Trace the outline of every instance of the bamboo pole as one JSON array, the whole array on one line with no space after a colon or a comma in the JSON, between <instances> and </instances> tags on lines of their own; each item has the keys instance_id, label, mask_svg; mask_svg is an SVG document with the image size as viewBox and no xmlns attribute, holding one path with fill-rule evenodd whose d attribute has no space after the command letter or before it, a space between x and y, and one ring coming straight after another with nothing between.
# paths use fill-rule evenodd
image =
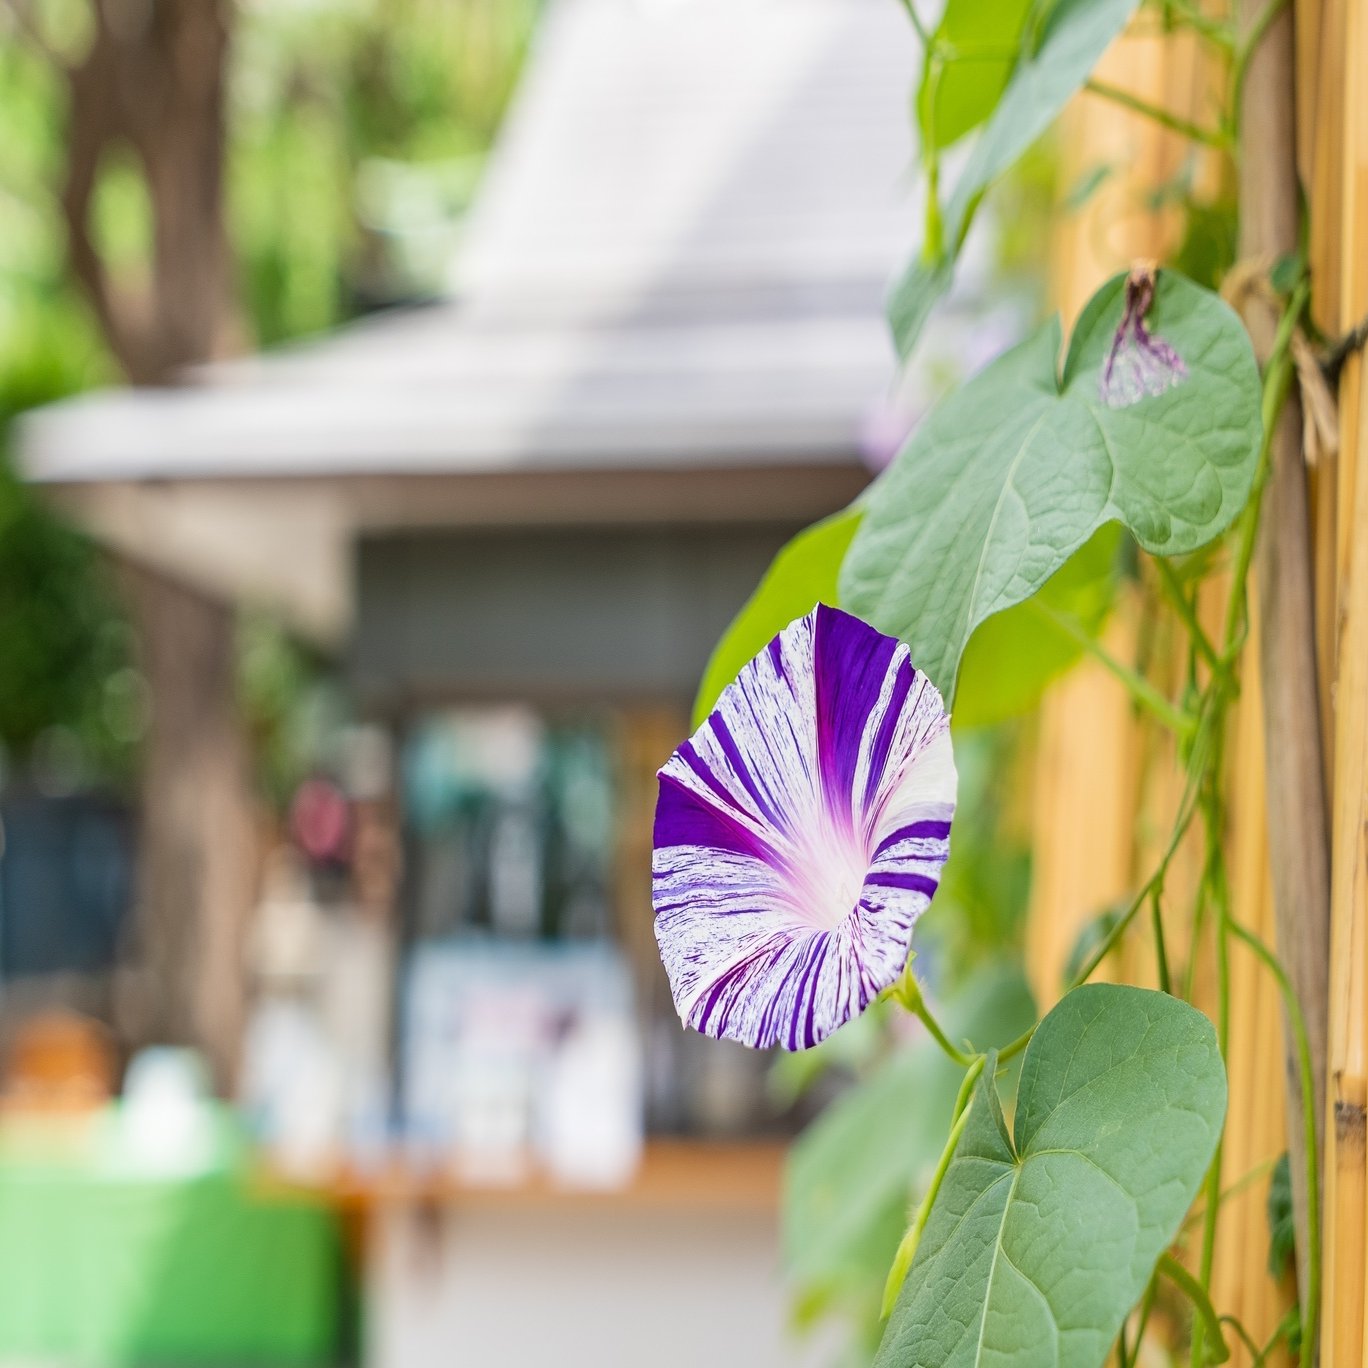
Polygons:
<instances>
[{"instance_id":1,"label":"bamboo pole","mask_svg":"<svg viewBox=\"0 0 1368 1368\"><path fill-rule=\"evenodd\" d=\"M1271 854L1279 951L1307 1020L1312 1054L1317 1118L1323 1112L1329 952L1329 855L1317 679L1313 572L1299 408L1294 394L1284 407L1271 440L1269 475L1256 566L1259 594ZM1240 250L1246 260L1272 259L1299 248L1300 189L1296 168L1293 15L1285 10L1272 22L1250 61L1241 109ZM1305 1155L1300 1124L1288 1124L1289 1148L1298 1236L1299 1287L1307 1288L1309 1263ZM1259 357L1268 357L1278 322L1278 307L1257 291L1250 298L1244 315ZM1289 1034L1284 1057L1289 1118L1300 1116L1301 1087ZM1240 14L1250 30L1264 12L1265 0L1241 0Z\"/></svg>"},{"instance_id":2,"label":"bamboo pole","mask_svg":"<svg viewBox=\"0 0 1368 1368\"><path fill-rule=\"evenodd\" d=\"M1036 777L1032 891L1026 929L1027 975L1042 1011L1058 999L1069 955L1088 922L1132 892L1137 872L1135 854L1145 740L1125 690L1101 665L1085 660L1048 693L1042 705ZM1177 174L1189 152L1187 141L1143 116L1086 92L1065 112L1061 129L1060 184L1065 190L1102 166L1111 172L1082 208L1061 218L1051 244L1051 300L1070 323L1096 288L1109 276L1140 258L1168 255L1180 241L1183 221L1173 205L1160 206L1147 192ZM1115 43L1098 66L1096 78L1151 103L1166 104L1176 84L1190 104L1174 112L1197 118L1203 89L1195 65L1195 45L1167 35L1128 33ZM1121 659L1135 654L1139 603L1121 603L1103 642Z\"/></svg>"},{"instance_id":3,"label":"bamboo pole","mask_svg":"<svg viewBox=\"0 0 1368 1368\"><path fill-rule=\"evenodd\" d=\"M1235 1316L1259 1345L1269 1341L1294 1298L1290 1277L1273 1281L1268 1268L1269 1241L1266 1211L1273 1164L1286 1148L1285 1115L1275 1078L1271 1088L1269 1061L1278 1059L1281 1049L1278 990L1264 967L1248 952L1237 946L1231 948L1230 991L1231 1047L1227 1061L1229 1098L1222 1158L1221 1188L1239 1191L1222 1204L1212 1271L1211 1297L1219 1312ZM1230 721L1228 857L1233 918L1271 944L1276 930L1269 863L1262 697L1258 669L1257 613L1244 654L1242 693ZM1233 1338L1230 1368L1248 1368L1253 1360L1242 1341ZM1285 1350L1267 1361L1269 1365L1291 1363L1292 1355ZM1214 999L1210 984L1198 988L1204 1003Z\"/></svg>"},{"instance_id":4,"label":"bamboo pole","mask_svg":"<svg viewBox=\"0 0 1368 1368\"><path fill-rule=\"evenodd\" d=\"M1173 739L1138 721L1124 692L1111 677L1089 661L1054 688L1043 703L1036 787L1037 826L1027 952L1028 970L1044 1007L1058 995L1065 960L1082 927L1104 907L1130 892L1166 837L1184 785ZM1271 1165L1287 1144L1281 1089L1269 1087L1268 1062L1279 1054L1279 999L1276 986L1255 960L1236 949L1231 964L1230 1112L1223 1152L1222 1189L1241 1188L1222 1205L1211 1286L1220 1312L1233 1315L1262 1343L1271 1337L1292 1300L1290 1283L1269 1277L1266 1203ZM1149 191L1173 176L1191 154L1190 146L1152 123L1095 97L1083 96L1064 119L1061 184L1066 187L1101 164L1116 168L1081 212L1063 220L1053 239L1052 295L1070 318L1102 279L1140 257L1166 258L1179 243L1183 222L1172 208L1157 210ZM1268 861L1261 703L1253 666L1258 632L1255 624L1242 673L1249 683L1231 718L1228 843L1235 917L1267 940L1273 940L1273 901ZM1217 105L1222 74L1190 37L1127 35L1106 57L1098 77L1194 121L1207 120ZM1189 956L1192 897L1201 871L1200 834L1193 832L1171 866L1163 915L1171 962L1181 965ZM1140 918L1105 970L1131 982L1155 983L1153 940L1148 918ZM1179 687L1183 661L1172 623L1154 622L1153 668L1163 686ZM1114 654L1135 660L1142 604L1127 598L1112 623L1105 643ZM1198 613L1210 631L1219 633L1229 586L1218 579L1206 585ZM1195 169L1198 187L1214 197L1226 170L1218 156L1202 154ZM1193 985L1198 1005L1215 1006L1215 978L1203 971ZM1231 1368L1245 1368L1253 1359L1233 1336ZM1156 1317L1147 1336L1155 1349L1165 1336ZM1285 1349L1266 1360L1270 1366L1290 1361Z\"/></svg>"},{"instance_id":5,"label":"bamboo pole","mask_svg":"<svg viewBox=\"0 0 1368 1368\"><path fill-rule=\"evenodd\" d=\"M1332 806L1331 963L1325 1187L1325 1237L1322 1360L1329 1368L1368 1363L1364 1302L1368 1294L1368 1151L1365 1147L1365 1106L1368 1102L1368 826L1368 482L1358 473L1368 458L1368 375L1361 354L1348 360L1340 384L1341 445L1339 479L1339 522L1333 546L1337 568L1338 671L1334 699L1335 770ZM1368 313L1368 104L1360 97L1368 77L1368 17L1362 4L1332 2L1328 8L1321 50L1337 50L1342 66L1328 78L1359 94L1328 132L1341 131L1341 177L1324 176L1343 190L1337 249L1339 272L1325 288L1340 287L1334 323L1339 327ZM1319 197L1312 204L1313 226L1324 212ZM1318 177L1312 187L1318 197L1324 186Z\"/></svg>"},{"instance_id":6,"label":"bamboo pole","mask_svg":"<svg viewBox=\"0 0 1368 1368\"><path fill-rule=\"evenodd\" d=\"M1308 209L1307 251L1313 286L1310 308L1311 320L1323 334L1332 338L1342 332L1343 201L1346 101L1346 27L1350 0L1299 0L1295 8L1297 80L1297 161ZM1350 508L1340 492L1338 451L1326 451L1310 471L1312 535L1315 558L1315 593L1318 672L1327 797L1332 791L1335 748L1332 699L1340 621L1338 595L1346 571L1338 549L1341 532L1339 508Z\"/></svg>"}]
</instances>

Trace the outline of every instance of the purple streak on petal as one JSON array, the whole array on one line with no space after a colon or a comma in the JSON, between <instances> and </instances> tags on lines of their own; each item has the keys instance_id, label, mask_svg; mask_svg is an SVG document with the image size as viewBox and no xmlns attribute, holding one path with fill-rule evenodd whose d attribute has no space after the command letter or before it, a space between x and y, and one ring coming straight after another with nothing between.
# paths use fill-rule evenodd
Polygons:
<instances>
[{"instance_id":1,"label":"purple streak on petal","mask_svg":"<svg viewBox=\"0 0 1368 1368\"><path fill-rule=\"evenodd\" d=\"M784 668L781 641L777 636L771 640L766 648L773 668L780 679L787 681L787 675Z\"/></svg>"},{"instance_id":2,"label":"purple streak on petal","mask_svg":"<svg viewBox=\"0 0 1368 1368\"><path fill-rule=\"evenodd\" d=\"M856 617L820 604L815 614L814 668L816 685L818 756L830 812L851 818L855 774L866 723L879 701L887 672L899 645L896 640L880 633Z\"/></svg>"},{"instance_id":3,"label":"purple streak on petal","mask_svg":"<svg viewBox=\"0 0 1368 1368\"><path fill-rule=\"evenodd\" d=\"M873 871L868 876L864 886L905 889L924 893L928 899L932 897L938 888L938 879L921 873L889 871Z\"/></svg>"},{"instance_id":4,"label":"purple streak on petal","mask_svg":"<svg viewBox=\"0 0 1368 1368\"><path fill-rule=\"evenodd\" d=\"M660 777L660 793L655 816L653 839L654 848L662 850L677 846L700 846L724 850L758 859L772 858L773 852L760 837L740 824L732 811L708 806L697 794L686 788L673 776L663 773Z\"/></svg>"},{"instance_id":5,"label":"purple streak on petal","mask_svg":"<svg viewBox=\"0 0 1368 1368\"><path fill-rule=\"evenodd\" d=\"M734 813L740 810L733 797L707 763L699 755L693 741L689 740L681 744L675 755L721 800L724 810Z\"/></svg>"},{"instance_id":6,"label":"purple streak on petal","mask_svg":"<svg viewBox=\"0 0 1368 1368\"><path fill-rule=\"evenodd\" d=\"M902 712L912 687L918 676L907 659L898 661L891 698L875 736L870 753L867 779L861 801L867 811L875 802L878 783L886 768L891 747L898 730Z\"/></svg>"},{"instance_id":7,"label":"purple streak on petal","mask_svg":"<svg viewBox=\"0 0 1368 1368\"><path fill-rule=\"evenodd\" d=\"M737 777L765 817L776 826L784 825L783 820L761 788L746 758L742 754L723 716L718 712L709 720L713 734Z\"/></svg>"},{"instance_id":8,"label":"purple streak on petal","mask_svg":"<svg viewBox=\"0 0 1368 1368\"><path fill-rule=\"evenodd\" d=\"M807 1003L806 1011L802 1013L803 1019L803 1032L800 1043L798 1032L798 1020L800 1013L796 1010L790 1018L787 1045L790 1050L809 1047L813 1042L816 995L810 989L825 958L830 941L828 935L817 935L810 940L805 964L795 990L795 1004Z\"/></svg>"},{"instance_id":9,"label":"purple streak on petal","mask_svg":"<svg viewBox=\"0 0 1368 1368\"><path fill-rule=\"evenodd\" d=\"M905 840L916 839L942 840L948 838L952 824L947 820L928 819L915 822L899 828L883 838L875 850L873 857L875 861L886 851L895 845Z\"/></svg>"}]
</instances>

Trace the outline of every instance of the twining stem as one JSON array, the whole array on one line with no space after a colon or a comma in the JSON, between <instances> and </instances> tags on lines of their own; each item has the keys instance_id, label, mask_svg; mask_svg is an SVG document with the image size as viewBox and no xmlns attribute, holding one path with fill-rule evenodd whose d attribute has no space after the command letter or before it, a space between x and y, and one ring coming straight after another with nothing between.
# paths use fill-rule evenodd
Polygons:
<instances>
[{"instance_id":1,"label":"twining stem","mask_svg":"<svg viewBox=\"0 0 1368 1368\"><path fill-rule=\"evenodd\" d=\"M1147 101L1122 88L1090 78L1084 84L1085 90L1137 113L1193 141L1222 150L1229 150L1234 144L1229 132L1221 129L1208 129Z\"/></svg>"},{"instance_id":2,"label":"twining stem","mask_svg":"<svg viewBox=\"0 0 1368 1368\"><path fill-rule=\"evenodd\" d=\"M903 0L904 7L917 34L923 45L929 48L931 37L915 7L914 0Z\"/></svg>"},{"instance_id":3,"label":"twining stem","mask_svg":"<svg viewBox=\"0 0 1368 1368\"><path fill-rule=\"evenodd\" d=\"M1225 1315L1220 1317L1220 1323L1231 1328L1243 1343L1251 1356L1251 1368L1260 1368L1266 1357L1266 1352L1260 1349L1242 1323L1235 1316Z\"/></svg>"},{"instance_id":4,"label":"twining stem","mask_svg":"<svg viewBox=\"0 0 1368 1368\"><path fill-rule=\"evenodd\" d=\"M1274 1159L1270 1159L1256 1165L1220 1192L1220 1200L1223 1204L1270 1175L1278 1161ZM1205 1206L1193 1210L1185 1220L1183 1229L1187 1230L1194 1224L1202 1220L1205 1213Z\"/></svg>"},{"instance_id":5,"label":"twining stem","mask_svg":"<svg viewBox=\"0 0 1368 1368\"><path fill-rule=\"evenodd\" d=\"M1227 51L1233 51L1237 45L1235 34L1231 26L1202 14L1196 7L1185 0L1161 0L1159 7L1166 15L1174 15L1189 28Z\"/></svg>"},{"instance_id":6,"label":"twining stem","mask_svg":"<svg viewBox=\"0 0 1368 1368\"><path fill-rule=\"evenodd\" d=\"M1152 1274L1141 1302L1140 1311L1134 1337L1135 1347L1135 1359L1138 1360L1141 1348L1157 1295L1157 1279Z\"/></svg>"},{"instance_id":7,"label":"twining stem","mask_svg":"<svg viewBox=\"0 0 1368 1368\"><path fill-rule=\"evenodd\" d=\"M949 1058L961 1068L970 1068L975 1060L975 1056L959 1049L952 1043L926 1003L910 962L893 990L893 995L910 1012L920 1019L932 1037Z\"/></svg>"},{"instance_id":8,"label":"twining stem","mask_svg":"<svg viewBox=\"0 0 1368 1368\"><path fill-rule=\"evenodd\" d=\"M1292 381L1291 341L1309 293L1305 280L1293 294L1278 327L1264 374L1261 402L1264 434L1258 459L1254 487L1240 527L1230 594L1227 606L1222 661L1226 671L1213 677L1206 693L1220 722L1213 756L1209 757L1202 802L1207 848L1202 890L1215 907L1218 991L1217 1027L1222 1055L1227 1055L1230 1017L1228 939L1233 926L1222 844L1224 813L1220 790L1225 715L1235 693L1233 671L1248 632L1248 579L1259 528L1263 490L1267 480L1272 436ZM1207 1177L1200 1270L1201 1283L1208 1286L1214 1261L1216 1227L1221 1199L1220 1172L1223 1145L1219 1144ZM1200 1320L1194 1328L1191 1361L1194 1368L1202 1362L1204 1327Z\"/></svg>"},{"instance_id":9,"label":"twining stem","mask_svg":"<svg viewBox=\"0 0 1368 1368\"><path fill-rule=\"evenodd\" d=\"M1215 778L1207 783L1204 795L1203 811L1207 848L1203 886L1217 914L1214 929L1217 963L1217 1037L1222 1058L1228 1057L1230 1026L1230 986L1229 953L1230 898L1224 863L1222 806ZM1225 1140L1223 1133L1217 1144L1205 1181L1205 1206L1199 1269L1202 1286L1209 1286L1214 1264L1217 1225L1221 1203L1221 1173ZM1193 1368L1199 1368L1205 1359L1203 1322L1199 1320L1193 1328L1190 1362ZM1219 761L1212 769L1219 776Z\"/></svg>"},{"instance_id":10,"label":"twining stem","mask_svg":"<svg viewBox=\"0 0 1368 1368\"><path fill-rule=\"evenodd\" d=\"M1177 574L1169 559L1155 556L1154 560L1160 582L1168 600L1182 621L1195 648L1212 671L1218 673L1229 668L1221 659L1208 634L1202 626Z\"/></svg>"},{"instance_id":11,"label":"twining stem","mask_svg":"<svg viewBox=\"0 0 1368 1368\"><path fill-rule=\"evenodd\" d=\"M1313 1361L1320 1303L1321 1266L1320 1214L1320 1181L1316 1142L1316 1125L1311 1050L1304 1016L1290 979L1275 955L1256 935L1232 919L1228 923L1229 931L1251 949L1273 975L1281 992L1296 1044L1301 1083L1302 1122L1305 1142L1308 1197L1307 1225L1309 1285L1301 1302L1303 1309L1302 1335L1299 1361L1303 1368L1308 1368Z\"/></svg>"},{"instance_id":12,"label":"twining stem","mask_svg":"<svg viewBox=\"0 0 1368 1368\"><path fill-rule=\"evenodd\" d=\"M1221 1323L1232 1328L1251 1354L1249 1368L1263 1368L1269 1357L1280 1342L1290 1336L1294 1327L1297 1310L1294 1306L1282 1320L1262 1349L1255 1343L1251 1335L1238 1318L1232 1315L1223 1315L1219 1318Z\"/></svg>"},{"instance_id":13,"label":"twining stem","mask_svg":"<svg viewBox=\"0 0 1368 1368\"><path fill-rule=\"evenodd\" d=\"M960 1067L970 1067L973 1061L973 1057L960 1050L949 1040L923 1000L919 998L917 1006L912 1009L944 1052Z\"/></svg>"},{"instance_id":14,"label":"twining stem","mask_svg":"<svg viewBox=\"0 0 1368 1368\"><path fill-rule=\"evenodd\" d=\"M1152 892L1150 897L1152 928L1155 941L1156 967L1160 990L1167 994L1172 992L1169 964L1167 955L1160 894L1157 889Z\"/></svg>"},{"instance_id":15,"label":"twining stem","mask_svg":"<svg viewBox=\"0 0 1368 1368\"><path fill-rule=\"evenodd\" d=\"M1156 868L1125 910L1108 931L1105 937L1065 989L1066 993L1086 982L1114 948L1148 899L1162 887L1170 865L1197 811L1197 786L1190 777L1169 842ZM1201 774L1196 758L1204 755L1207 749L1210 718L1209 714L1203 717L1194 741L1192 766L1195 774ZM1035 1032L1037 1023L999 1052L999 1061L1008 1060L1026 1048Z\"/></svg>"},{"instance_id":16,"label":"twining stem","mask_svg":"<svg viewBox=\"0 0 1368 1368\"><path fill-rule=\"evenodd\" d=\"M1175 706L1143 676L1114 657L1074 618L1037 601L1035 605L1042 614L1119 680L1137 703L1177 735L1184 736L1191 732L1194 725L1192 717Z\"/></svg>"},{"instance_id":17,"label":"twining stem","mask_svg":"<svg viewBox=\"0 0 1368 1368\"><path fill-rule=\"evenodd\" d=\"M1293 293L1280 323L1265 371L1261 404L1265 428L1253 489L1239 529L1221 653L1211 662L1212 675L1180 734L1196 729L1188 759L1188 781L1167 847L1153 873L1069 986L1073 988L1086 981L1123 936L1140 909L1160 892L1170 864L1197 811L1202 811L1207 838L1207 865L1203 890L1215 905L1218 955L1218 1032L1224 1057L1229 1039L1229 998L1228 933L1240 934L1231 918L1222 844L1224 811L1220 799L1224 731L1229 708L1238 692L1235 668L1248 631L1248 583L1269 463L1271 433L1292 385L1291 341L1309 294L1304 280ZM1200 1279L1182 1270L1210 1309L1207 1293L1214 1255L1215 1228L1222 1195L1220 1185L1220 1146L1207 1177ZM1208 1338L1225 1356L1226 1348L1215 1314L1199 1316L1192 1336L1192 1362L1198 1366L1204 1359ZM1309 1233L1316 1267L1308 1279L1316 1306L1319 1299L1319 1224ZM1007 1060L1026 1047L1034 1032L1034 1026L1002 1050L998 1058ZM1317 1312L1310 1312L1301 1368L1309 1368ZM1319 1191L1314 1148L1308 1155L1308 1187L1313 1195ZM1298 1048L1309 1071L1309 1049L1299 1014ZM1314 1105L1303 1092L1304 1119L1314 1135ZM1291 985L1278 965L1279 984ZM1195 644L1206 637L1203 633L1192 636ZM1179 584L1177 597L1187 602Z\"/></svg>"},{"instance_id":18,"label":"twining stem","mask_svg":"<svg viewBox=\"0 0 1368 1368\"><path fill-rule=\"evenodd\" d=\"M1268 472L1272 432L1293 381L1290 345L1309 294L1305 280L1294 291L1278 327L1265 371L1261 404L1265 430L1250 498L1239 525L1222 645L1218 654L1170 566L1160 562L1160 577L1190 633L1194 648L1210 666L1210 676L1192 711L1181 711L1143 678L1108 655L1077 622L1044 608L1043 612L1119 677L1145 707L1191 743L1187 757L1187 781L1168 843L1154 871L1065 990L1072 990L1087 981L1123 936L1147 901L1153 913L1159 978L1166 992L1171 986L1159 901L1168 869L1197 813L1202 812L1207 851L1196 921L1209 901L1214 908L1218 966L1217 1026L1222 1056L1228 1052L1230 1015L1228 938L1232 933L1255 949L1278 979L1295 1035L1302 1078L1303 1123L1307 1134L1307 1184L1310 1195L1310 1260L1301 1365L1310 1368L1314 1351L1320 1284L1319 1187L1310 1050L1305 1024L1289 979L1271 952L1232 919L1223 848L1222 762L1227 715L1238 692L1236 666L1248 632L1248 582ZM889 1315L912 1263L929 1214L970 1114L973 1085L986 1065L984 1055L970 1055L954 1046L929 1010L909 965L895 992L951 1059L967 1070L956 1104L954 1123L930 1185L897 1252L884 1291L883 1316ZM1192 1336L1192 1364L1197 1368L1206 1360L1224 1361L1230 1353L1208 1293L1214 1256L1216 1223L1223 1195L1220 1186L1221 1148L1219 1144L1206 1180L1200 1276L1195 1276L1165 1253L1159 1268L1189 1296L1198 1313ZM1027 1048L1037 1026L1033 1026L998 1053L1004 1062Z\"/></svg>"},{"instance_id":19,"label":"twining stem","mask_svg":"<svg viewBox=\"0 0 1368 1368\"><path fill-rule=\"evenodd\" d=\"M1204 1285L1170 1254L1166 1252L1159 1258L1158 1269L1182 1291L1191 1303L1198 1316L1197 1326L1203 1327L1217 1348L1205 1358L1207 1362L1220 1363L1229 1359L1230 1352L1222 1331L1220 1319L1217 1315ZM1198 1337L1194 1329L1193 1341L1197 1343Z\"/></svg>"},{"instance_id":20,"label":"twining stem","mask_svg":"<svg viewBox=\"0 0 1368 1368\"><path fill-rule=\"evenodd\" d=\"M952 1125L959 1120L969 1105L975 1083L984 1066L984 1056L979 1055L966 1072L955 1101L952 1117Z\"/></svg>"},{"instance_id":21,"label":"twining stem","mask_svg":"<svg viewBox=\"0 0 1368 1368\"><path fill-rule=\"evenodd\" d=\"M979 1054L970 1064L956 1105L957 1115L931 1181L918 1207L911 1225L899 1245L885 1285L880 1316L885 1319L891 1314L915 1255L937 1194L952 1160L956 1148L970 1117L972 1088L985 1067L985 1056Z\"/></svg>"}]
</instances>

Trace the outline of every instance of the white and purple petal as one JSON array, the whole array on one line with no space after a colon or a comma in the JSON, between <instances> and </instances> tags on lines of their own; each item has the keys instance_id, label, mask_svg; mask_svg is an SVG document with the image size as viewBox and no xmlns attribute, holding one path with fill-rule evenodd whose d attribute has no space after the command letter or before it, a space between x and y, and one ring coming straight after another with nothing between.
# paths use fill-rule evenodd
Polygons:
<instances>
[{"instance_id":1,"label":"white and purple petal","mask_svg":"<svg viewBox=\"0 0 1368 1368\"><path fill-rule=\"evenodd\" d=\"M947 718L940 694L911 664L907 647L840 610L823 606L781 631L723 693L713 714L661 769L652 878L656 936L681 1019L701 1032L761 1047L804 1048L818 1043L896 980L906 961L914 925L936 890L948 845L956 782Z\"/></svg>"}]
</instances>

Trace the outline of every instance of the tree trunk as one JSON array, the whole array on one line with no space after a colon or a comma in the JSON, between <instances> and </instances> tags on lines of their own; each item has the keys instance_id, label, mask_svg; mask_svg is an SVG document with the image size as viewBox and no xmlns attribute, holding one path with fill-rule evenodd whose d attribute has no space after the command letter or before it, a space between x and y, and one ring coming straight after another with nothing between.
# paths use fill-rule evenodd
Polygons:
<instances>
[{"instance_id":1,"label":"tree trunk","mask_svg":"<svg viewBox=\"0 0 1368 1368\"><path fill-rule=\"evenodd\" d=\"M232 5L226 0L94 0L94 36L84 59L66 72L69 90L68 161L63 193L70 271L88 296L111 348L132 383L164 383L182 366L231 351L238 336L232 285L231 252L224 219L225 85ZM110 279L93 234L91 219L95 191L108 153L132 152L144 177L152 213L153 241L146 279L135 286Z\"/></svg>"},{"instance_id":2,"label":"tree trunk","mask_svg":"<svg viewBox=\"0 0 1368 1368\"><path fill-rule=\"evenodd\" d=\"M84 57L64 71L69 93L68 154L62 193L70 273L86 294L118 363L133 384L167 384L183 367L237 350L239 336L224 201L226 71L233 6L230 0L92 0L93 35ZM232 609L145 569L127 568L124 576L151 698L151 722L143 761L133 1009L125 1014L134 1043L162 1041L198 1046L207 1054L220 1088L232 1085L245 1008L242 935L256 894L256 856L246 748L236 712ZM145 183L153 230L148 259L136 279L116 279L103 260L92 222L97 188L110 155L131 156Z\"/></svg>"},{"instance_id":3,"label":"tree trunk","mask_svg":"<svg viewBox=\"0 0 1368 1368\"><path fill-rule=\"evenodd\" d=\"M150 688L152 708L143 761L136 958L143 987L128 1026L138 1043L161 1042L196 1045L207 1054L220 1090L232 1088L245 1011L244 937L257 886L257 858L247 759L234 698L234 627L231 609L150 570L125 565L124 580L137 626L142 669Z\"/></svg>"}]
</instances>

